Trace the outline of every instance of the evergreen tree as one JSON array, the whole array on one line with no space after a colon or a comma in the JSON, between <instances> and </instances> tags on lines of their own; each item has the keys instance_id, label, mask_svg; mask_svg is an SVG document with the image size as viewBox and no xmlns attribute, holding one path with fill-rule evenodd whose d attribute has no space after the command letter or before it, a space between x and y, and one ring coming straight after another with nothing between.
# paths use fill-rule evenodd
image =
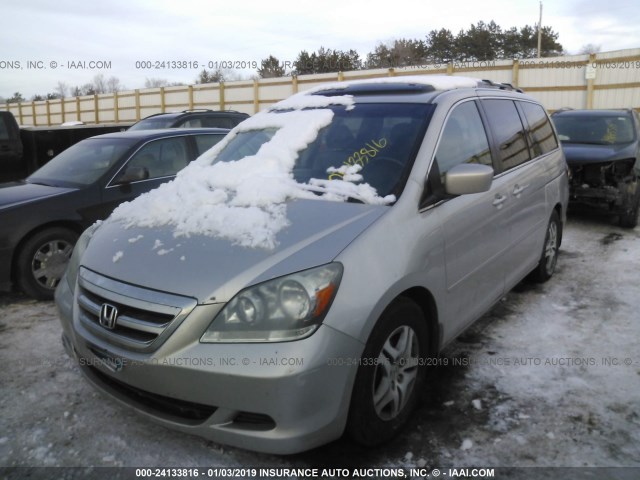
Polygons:
<instances>
[{"instance_id":1,"label":"evergreen tree","mask_svg":"<svg viewBox=\"0 0 640 480\"><path fill-rule=\"evenodd\" d=\"M260 78L276 78L285 76L285 69L277 58L271 55L269 57L261 61L261 66L258 70L258 74Z\"/></svg>"}]
</instances>

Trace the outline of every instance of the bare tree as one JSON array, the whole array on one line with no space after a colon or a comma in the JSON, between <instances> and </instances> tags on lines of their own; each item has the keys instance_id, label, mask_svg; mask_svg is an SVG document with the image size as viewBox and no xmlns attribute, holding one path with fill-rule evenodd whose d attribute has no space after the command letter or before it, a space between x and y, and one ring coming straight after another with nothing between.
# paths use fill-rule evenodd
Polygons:
<instances>
[{"instance_id":1,"label":"bare tree","mask_svg":"<svg viewBox=\"0 0 640 480\"><path fill-rule=\"evenodd\" d=\"M156 88L161 87L168 86L168 80L159 78L155 78L151 77L153 78L145 78L145 88Z\"/></svg>"},{"instance_id":2,"label":"bare tree","mask_svg":"<svg viewBox=\"0 0 640 480\"><path fill-rule=\"evenodd\" d=\"M586 54L599 53L601 50L601 45L589 43L590 44L583 45L580 49L578 53L579 54Z\"/></svg>"},{"instance_id":3,"label":"bare tree","mask_svg":"<svg viewBox=\"0 0 640 480\"><path fill-rule=\"evenodd\" d=\"M98 93L100 92L97 92L93 83L88 83L80 87L80 96L93 95Z\"/></svg>"},{"instance_id":4,"label":"bare tree","mask_svg":"<svg viewBox=\"0 0 640 480\"><path fill-rule=\"evenodd\" d=\"M55 93L60 97L58 98L63 98L67 97L67 94L69 90L69 86L66 83L62 82L58 82L55 89Z\"/></svg>"},{"instance_id":5,"label":"bare tree","mask_svg":"<svg viewBox=\"0 0 640 480\"><path fill-rule=\"evenodd\" d=\"M117 77L111 76L106 82L106 92L109 93L115 93L125 89L126 88L122 85L121 85L120 81Z\"/></svg>"},{"instance_id":6,"label":"bare tree","mask_svg":"<svg viewBox=\"0 0 640 480\"><path fill-rule=\"evenodd\" d=\"M98 74L94 76L92 83L93 88L93 92L87 94L101 94L107 92L107 81L103 74Z\"/></svg>"}]
</instances>

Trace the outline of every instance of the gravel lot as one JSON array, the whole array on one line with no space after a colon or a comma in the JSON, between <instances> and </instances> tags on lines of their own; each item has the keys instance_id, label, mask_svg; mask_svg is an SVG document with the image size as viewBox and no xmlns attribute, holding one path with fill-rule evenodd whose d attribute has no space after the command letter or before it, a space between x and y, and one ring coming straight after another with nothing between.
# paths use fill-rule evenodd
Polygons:
<instances>
[{"instance_id":1,"label":"gravel lot","mask_svg":"<svg viewBox=\"0 0 640 480\"><path fill-rule=\"evenodd\" d=\"M557 274L549 283L540 286L522 283L444 352L442 365L434 369L432 385L411 424L394 443L375 450L364 450L344 439L307 453L285 457L264 455L218 445L208 441L169 430L139 417L93 390L65 354L60 341L60 328L53 303L33 301L19 294L0 294L0 412L0 466L150 466L327 467L437 467L441 468L527 466L640 466L640 358L637 347L640 336L640 228L631 231L620 229L604 219L573 216L567 226Z\"/></svg>"}]
</instances>

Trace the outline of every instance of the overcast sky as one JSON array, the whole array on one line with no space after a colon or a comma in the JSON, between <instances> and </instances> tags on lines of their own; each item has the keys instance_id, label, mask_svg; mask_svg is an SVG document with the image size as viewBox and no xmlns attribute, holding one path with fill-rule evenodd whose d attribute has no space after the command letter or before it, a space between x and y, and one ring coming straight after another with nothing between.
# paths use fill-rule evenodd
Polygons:
<instances>
[{"instance_id":1,"label":"overcast sky","mask_svg":"<svg viewBox=\"0 0 640 480\"><path fill-rule=\"evenodd\" d=\"M381 1L341 0L304 1L252 0L215 1L193 0L115 0L100 2L65 0L35 0L10 3L5 0L0 4L3 21L0 30L0 97L9 97L16 91L27 97L54 92L58 81L73 86L87 84L97 74L117 77L127 89L143 88L145 79L150 77L192 83L207 62L258 62L272 54L282 61L293 62L301 50L314 51L321 47L344 50L356 49L363 59L378 43L400 38L423 38L430 30L444 28L456 33L481 20L487 22L493 20L504 29L514 26L534 25L538 21L539 0L466 0L462 1L390 0ZM552 27L566 51L576 53L586 44L600 45L603 51L640 47L640 2L636 0L610 0L595 2L584 0L544 0L543 5L543 25ZM199 62L198 68L174 69L136 69L136 61L184 61ZM110 61L110 69L82 69L69 67L69 62ZM252 70L238 70L230 73L246 77L256 73ZM26 68L29 60L44 68Z\"/></svg>"}]
</instances>

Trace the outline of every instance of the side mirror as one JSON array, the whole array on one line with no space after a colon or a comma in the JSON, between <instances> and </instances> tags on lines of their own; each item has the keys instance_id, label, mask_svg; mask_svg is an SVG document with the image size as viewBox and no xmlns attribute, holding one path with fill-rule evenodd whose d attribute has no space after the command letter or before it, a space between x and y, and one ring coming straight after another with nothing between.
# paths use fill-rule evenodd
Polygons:
<instances>
[{"instance_id":1,"label":"side mirror","mask_svg":"<svg viewBox=\"0 0 640 480\"><path fill-rule=\"evenodd\" d=\"M117 178L115 183L119 185L131 183L137 181L145 180L149 178L149 172L146 167L136 166L130 166L125 169L125 171Z\"/></svg>"},{"instance_id":2,"label":"side mirror","mask_svg":"<svg viewBox=\"0 0 640 480\"><path fill-rule=\"evenodd\" d=\"M450 169L445 175L445 190L447 194L454 195L460 195L478 193L484 192L489 190L491 186L494 173L493 168L482 164L460 164Z\"/></svg>"}]
</instances>

